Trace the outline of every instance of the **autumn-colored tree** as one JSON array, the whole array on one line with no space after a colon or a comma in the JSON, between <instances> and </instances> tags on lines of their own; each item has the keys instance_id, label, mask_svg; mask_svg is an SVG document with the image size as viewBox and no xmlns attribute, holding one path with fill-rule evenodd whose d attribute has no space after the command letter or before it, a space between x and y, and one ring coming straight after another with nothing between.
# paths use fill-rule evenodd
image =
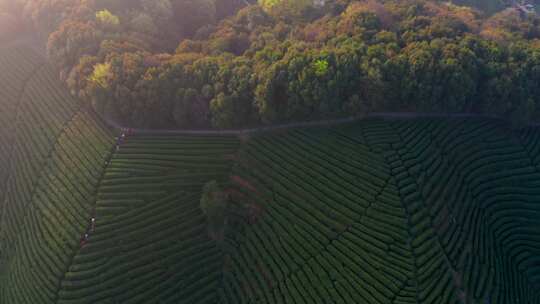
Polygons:
<instances>
[{"instance_id":1,"label":"autumn-colored tree","mask_svg":"<svg viewBox=\"0 0 540 304\"><path fill-rule=\"evenodd\" d=\"M72 94L84 100L91 98L91 92L87 89L89 89L91 76L94 71L95 66L100 63L98 57L85 55L80 59L78 63L70 72L66 83Z\"/></svg>"},{"instance_id":2,"label":"autumn-colored tree","mask_svg":"<svg viewBox=\"0 0 540 304\"><path fill-rule=\"evenodd\" d=\"M81 22L69 20L63 23L62 23L58 30L51 34L49 37L47 45L47 52L49 57L58 67L64 71L69 71L78 61L82 56L95 54L99 48L100 41L104 34L96 28L94 23L90 22Z\"/></svg>"},{"instance_id":3,"label":"autumn-colored tree","mask_svg":"<svg viewBox=\"0 0 540 304\"><path fill-rule=\"evenodd\" d=\"M262 123L267 124L303 120L360 115L373 111L419 111L491 113L523 122L539 118L540 86L539 74L540 18L533 14L525 15L511 8L488 16L474 8L460 6L457 0L452 2L416 0L400 1L350 0L322 1L263 0L259 1L227 0L145 0L132 2L125 0L93 1L58 0L48 1L26 0L25 11L36 26L55 31L49 36L48 53L73 93L83 98L102 113L108 113L125 124L150 128L235 128ZM220 21L221 11L228 5L240 8L235 15Z\"/></svg>"},{"instance_id":4,"label":"autumn-colored tree","mask_svg":"<svg viewBox=\"0 0 540 304\"><path fill-rule=\"evenodd\" d=\"M96 13L96 18L97 24L108 30L113 30L117 28L120 24L120 20L119 17L111 13L110 11L106 10L101 10Z\"/></svg>"}]
</instances>

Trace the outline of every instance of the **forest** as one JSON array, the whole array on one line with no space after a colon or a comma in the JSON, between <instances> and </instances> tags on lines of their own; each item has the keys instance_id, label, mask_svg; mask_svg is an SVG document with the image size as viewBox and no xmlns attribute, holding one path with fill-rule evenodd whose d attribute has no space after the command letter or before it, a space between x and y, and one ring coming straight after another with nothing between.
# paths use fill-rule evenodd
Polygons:
<instances>
[{"instance_id":1,"label":"forest","mask_svg":"<svg viewBox=\"0 0 540 304\"><path fill-rule=\"evenodd\" d=\"M495 1L458 1L454 3L420 0L395 1L353 0L318 1L268 0L253 1L235 0L48 0L2 1L4 16L19 20L46 42L46 51L71 93L109 119L124 125L142 128L239 128L256 125L361 116L373 112L411 112L466 113L497 115L520 125L538 120L540 115L540 18L534 13L526 14Z\"/></svg>"}]
</instances>

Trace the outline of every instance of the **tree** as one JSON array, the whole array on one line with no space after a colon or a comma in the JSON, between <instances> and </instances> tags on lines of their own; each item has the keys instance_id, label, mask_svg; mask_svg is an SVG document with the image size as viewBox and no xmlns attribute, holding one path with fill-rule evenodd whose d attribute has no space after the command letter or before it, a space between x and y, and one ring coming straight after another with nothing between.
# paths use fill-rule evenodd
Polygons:
<instances>
[{"instance_id":1,"label":"tree","mask_svg":"<svg viewBox=\"0 0 540 304\"><path fill-rule=\"evenodd\" d=\"M320 77L325 76L328 72L329 65L327 60L321 59L317 59L313 64L313 66L315 70L315 74Z\"/></svg>"},{"instance_id":2,"label":"tree","mask_svg":"<svg viewBox=\"0 0 540 304\"><path fill-rule=\"evenodd\" d=\"M66 74L84 55L92 55L96 54L103 36L102 32L96 29L95 24L91 22L82 22L69 20L64 22L60 25L59 29L50 35L47 44L47 52L50 59Z\"/></svg>"},{"instance_id":3,"label":"tree","mask_svg":"<svg viewBox=\"0 0 540 304\"><path fill-rule=\"evenodd\" d=\"M378 30L382 29L383 25L390 26L391 18L385 8L385 7L375 1L368 1L364 2L357 2L350 4L340 17L337 25L339 33L344 33L358 35L363 35L367 34L371 35L375 34Z\"/></svg>"},{"instance_id":4,"label":"tree","mask_svg":"<svg viewBox=\"0 0 540 304\"><path fill-rule=\"evenodd\" d=\"M173 3L174 18L183 31L185 37L191 37L202 27L209 24L213 24L216 20L216 11L215 2L211 0L178 0Z\"/></svg>"},{"instance_id":5,"label":"tree","mask_svg":"<svg viewBox=\"0 0 540 304\"><path fill-rule=\"evenodd\" d=\"M216 127L221 129L230 128L234 126L234 102L232 97L225 95L225 93L221 92L213 99L210 104L210 108L212 113L212 125Z\"/></svg>"},{"instance_id":6,"label":"tree","mask_svg":"<svg viewBox=\"0 0 540 304\"><path fill-rule=\"evenodd\" d=\"M149 14L145 13L138 13L131 19L129 24L132 29L141 33L144 33L150 35L157 35L159 31L157 25L155 24L153 19Z\"/></svg>"},{"instance_id":7,"label":"tree","mask_svg":"<svg viewBox=\"0 0 540 304\"><path fill-rule=\"evenodd\" d=\"M225 233L225 227L227 223L226 210L226 196L223 190L215 180L213 180L205 184L202 190L202 195L200 201L200 208L207 218L209 235L216 241L222 241Z\"/></svg>"},{"instance_id":8,"label":"tree","mask_svg":"<svg viewBox=\"0 0 540 304\"><path fill-rule=\"evenodd\" d=\"M425 111L493 113L507 117L522 117L525 122L540 116L540 62L539 57L540 17L522 16L511 9L487 17L474 9L447 3L419 0L402 1L336 0L315 8L313 0L211 0L46 0L23 0L28 14L37 26L56 29L48 38L48 56L60 69L72 92L92 102L99 111L114 113L125 124L149 128L235 128L258 123L274 123L355 115L373 111ZM244 7L234 16L218 23L224 6ZM13 11L20 10L20 5L14 5Z\"/></svg>"},{"instance_id":9,"label":"tree","mask_svg":"<svg viewBox=\"0 0 540 304\"><path fill-rule=\"evenodd\" d=\"M313 5L314 1L312 0L258 0L260 6L262 6L266 11L278 10L282 12L300 13L309 6Z\"/></svg>"},{"instance_id":10,"label":"tree","mask_svg":"<svg viewBox=\"0 0 540 304\"><path fill-rule=\"evenodd\" d=\"M78 64L71 70L68 78L66 82L68 87L72 94L84 100L88 100L91 96L91 92L88 91L90 83L90 78L94 71L94 68L99 62L98 58L94 56L89 56L85 55L80 59Z\"/></svg>"},{"instance_id":11,"label":"tree","mask_svg":"<svg viewBox=\"0 0 540 304\"><path fill-rule=\"evenodd\" d=\"M106 29L112 30L116 28L117 28L120 23L120 21L119 17L113 14L109 11L105 9L106 10L98 11L96 14L96 19L98 23Z\"/></svg>"},{"instance_id":12,"label":"tree","mask_svg":"<svg viewBox=\"0 0 540 304\"><path fill-rule=\"evenodd\" d=\"M90 103L97 112L102 114L107 118L113 118L118 119L117 115L109 115L112 113L117 113L114 103L112 101L112 94L114 75L112 71L112 67L110 63L96 63L93 67L93 71L87 79L86 86L82 91L88 94ZM91 57L87 57L89 61Z\"/></svg>"},{"instance_id":13,"label":"tree","mask_svg":"<svg viewBox=\"0 0 540 304\"><path fill-rule=\"evenodd\" d=\"M141 0L142 7L144 13L148 14L154 20L161 25L166 24L174 15L173 11L173 7L170 0Z\"/></svg>"},{"instance_id":14,"label":"tree","mask_svg":"<svg viewBox=\"0 0 540 304\"><path fill-rule=\"evenodd\" d=\"M253 76L253 70L249 61L245 60L237 60L230 62L224 60L220 67L215 84L212 91L207 94L214 97L210 103L210 108L212 120L212 126L219 128L227 128L242 127L256 120L254 116L256 111L253 104L255 83Z\"/></svg>"},{"instance_id":15,"label":"tree","mask_svg":"<svg viewBox=\"0 0 540 304\"><path fill-rule=\"evenodd\" d=\"M182 88L177 91L174 106L173 113L177 126L189 128L189 127L193 127L194 122L193 119L193 106L194 100L198 98L198 94L196 90L192 88L186 89Z\"/></svg>"},{"instance_id":16,"label":"tree","mask_svg":"<svg viewBox=\"0 0 540 304\"><path fill-rule=\"evenodd\" d=\"M216 12L216 16L218 20L220 20L234 14L239 10L244 7L256 3L256 0L215 0Z\"/></svg>"},{"instance_id":17,"label":"tree","mask_svg":"<svg viewBox=\"0 0 540 304\"><path fill-rule=\"evenodd\" d=\"M94 68L93 72L89 78L89 81L93 82L93 83L101 88L106 89L110 86L110 82L111 80L114 76L112 72L112 68L110 63L99 63L94 66Z\"/></svg>"},{"instance_id":18,"label":"tree","mask_svg":"<svg viewBox=\"0 0 540 304\"><path fill-rule=\"evenodd\" d=\"M27 0L24 7L23 18L31 21L36 31L37 31L45 37L56 30L60 25L66 21L71 13L71 10L78 5L82 5L79 1L71 0L51 0L47 1L33 0Z\"/></svg>"}]
</instances>

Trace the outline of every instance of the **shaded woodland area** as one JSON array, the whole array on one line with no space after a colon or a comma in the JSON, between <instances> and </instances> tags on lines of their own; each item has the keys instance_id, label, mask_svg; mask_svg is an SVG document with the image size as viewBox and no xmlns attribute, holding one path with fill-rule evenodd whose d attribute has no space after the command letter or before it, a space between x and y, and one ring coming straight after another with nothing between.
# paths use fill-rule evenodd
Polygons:
<instances>
[{"instance_id":1,"label":"shaded woodland area","mask_svg":"<svg viewBox=\"0 0 540 304\"><path fill-rule=\"evenodd\" d=\"M241 0L142 0L138 1L70 0L40 1L39 0L8 1L10 16L17 16L47 40L47 54L72 92L105 116L127 125L148 128L229 128L360 115L376 111L418 111L427 112L496 114L522 124L539 118L540 98L540 18L534 14L524 15L500 2L472 1L454 1L458 4L475 4L486 11L444 2L415 0L399 1L269 1L251 3Z\"/></svg>"}]
</instances>

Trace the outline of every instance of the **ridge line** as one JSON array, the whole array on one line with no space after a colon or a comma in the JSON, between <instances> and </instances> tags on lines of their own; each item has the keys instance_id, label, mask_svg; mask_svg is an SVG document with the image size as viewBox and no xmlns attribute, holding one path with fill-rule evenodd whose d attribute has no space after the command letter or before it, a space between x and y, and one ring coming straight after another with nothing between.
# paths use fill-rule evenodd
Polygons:
<instances>
[{"instance_id":1,"label":"ridge line","mask_svg":"<svg viewBox=\"0 0 540 304\"><path fill-rule=\"evenodd\" d=\"M99 193L103 179L105 178L105 175L112 159L116 155L115 150L116 144L113 144L106 159L105 158L106 165L103 169L96 185L94 193L94 201L92 205L91 211L90 213L92 217L95 217L95 212L96 210ZM72 266L75 258L80 252L83 247L79 244L73 252L73 255L70 256L67 265L66 270L62 273L62 277L58 281L55 297L52 302L57 304L60 299L60 292L62 287L62 283L65 279L67 274ZM92 223L90 222L86 229L85 233L90 230Z\"/></svg>"}]
</instances>

